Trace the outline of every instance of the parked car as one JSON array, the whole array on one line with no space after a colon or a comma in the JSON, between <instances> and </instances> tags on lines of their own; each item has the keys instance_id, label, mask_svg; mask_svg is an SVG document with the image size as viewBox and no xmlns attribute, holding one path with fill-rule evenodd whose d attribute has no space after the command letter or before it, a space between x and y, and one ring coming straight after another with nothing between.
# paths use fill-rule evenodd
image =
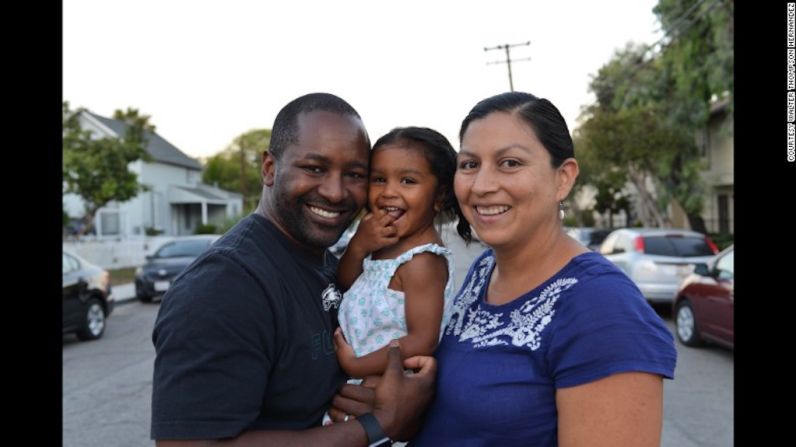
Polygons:
<instances>
[{"instance_id":1,"label":"parked car","mask_svg":"<svg viewBox=\"0 0 796 447\"><path fill-rule=\"evenodd\" d=\"M93 340L98 339L104 334L107 317L113 312L115 301L111 293L110 276L109 272L71 252L63 251L62 256L62 270L63 298L62 309L63 333L75 333L80 340Z\"/></svg>"},{"instance_id":2,"label":"parked car","mask_svg":"<svg viewBox=\"0 0 796 447\"><path fill-rule=\"evenodd\" d=\"M684 278L692 272L696 264L708 262L718 251L714 243L705 235L697 232L681 229L629 228L612 231L600 247L600 252L628 275L635 283L648 301L671 303L674 299L680 284Z\"/></svg>"},{"instance_id":3,"label":"parked car","mask_svg":"<svg viewBox=\"0 0 796 447\"><path fill-rule=\"evenodd\" d=\"M147 262L136 270L135 283L136 297L143 302L151 302L154 297L163 294L169 287L174 279L215 241L221 236L219 235L199 235L178 238L165 243L156 250L154 254L146 257Z\"/></svg>"},{"instance_id":4,"label":"parked car","mask_svg":"<svg viewBox=\"0 0 796 447\"><path fill-rule=\"evenodd\" d=\"M734 349L734 246L729 246L706 264L699 264L694 272L685 279L680 287L673 305L673 311L677 338L686 346L698 346L707 340Z\"/></svg>"},{"instance_id":5,"label":"parked car","mask_svg":"<svg viewBox=\"0 0 796 447\"><path fill-rule=\"evenodd\" d=\"M594 251L598 251L603 241L612 230L608 229L602 229L590 227L567 228L567 234L578 241L585 246Z\"/></svg>"}]
</instances>

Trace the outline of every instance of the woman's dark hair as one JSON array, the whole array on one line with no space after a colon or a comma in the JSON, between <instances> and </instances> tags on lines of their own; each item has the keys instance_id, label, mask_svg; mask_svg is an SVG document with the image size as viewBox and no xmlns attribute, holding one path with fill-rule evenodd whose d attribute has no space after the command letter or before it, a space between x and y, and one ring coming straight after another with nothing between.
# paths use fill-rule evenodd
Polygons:
<instances>
[{"instance_id":1,"label":"woman's dark hair","mask_svg":"<svg viewBox=\"0 0 796 447\"><path fill-rule=\"evenodd\" d=\"M508 92L487 98L477 103L463 120L459 134L460 141L471 122L485 117L494 112L505 112L515 115L530 126L543 146L551 155L553 167L557 168L568 158L574 158L574 146L566 123L559 111L549 100L537 97L531 94L522 92Z\"/></svg>"},{"instance_id":2,"label":"woman's dark hair","mask_svg":"<svg viewBox=\"0 0 796 447\"><path fill-rule=\"evenodd\" d=\"M432 172L438 180L438 188L437 193L443 193L442 209L438 212L452 221L458 217L457 232L468 244L472 239L470 226L464 217L454 194L453 181L456 168L456 152L445 136L432 129L423 127L401 127L392 130L378 139L375 143L370 153L371 161L374 153L380 148L386 145L401 145L422 150Z\"/></svg>"}]
</instances>

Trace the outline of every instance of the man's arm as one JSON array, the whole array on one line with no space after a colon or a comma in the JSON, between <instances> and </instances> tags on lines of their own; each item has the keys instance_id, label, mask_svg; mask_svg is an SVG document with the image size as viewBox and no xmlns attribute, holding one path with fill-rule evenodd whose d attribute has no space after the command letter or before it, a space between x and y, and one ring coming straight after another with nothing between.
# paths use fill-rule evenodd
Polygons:
<instances>
[{"instance_id":1,"label":"man's arm","mask_svg":"<svg viewBox=\"0 0 796 447\"><path fill-rule=\"evenodd\" d=\"M365 400L373 398L372 408L369 403L360 406L361 411L370 409L386 434L393 439L406 439L406 433L412 434L416 431L421 417L433 394L433 389L436 373L436 361L431 357L414 357L406 360L402 365L398 342L394 341L390 346L387 370L372 394L368 388L360 387L366 393L352 393ZM156 447L242 446L262 446L275 445L293 447L304 446L339 447L366 446L368 442L365 432L361 424L354 419L346 422L299 431L254 431L246 432L233 439L215 440L189 440L183 441L161 440L156 442ZM417 370L415 374L408 376L403 375L403 366Z\"/></svg>"},{"instance_id":2,"label":"man's arm","mask_svg":"<svg viewBox=\"0 0 796 447\"><path fill-rule=\"evenodd\" d=\"M338 423L327 426L321 426L302 431L252 431L246 432L233 439L215 440L160 440L156 442L156 447L194 447L227 446L231 447L244 446L280 446L289 447L312 446L364 446L368 444L364 429L361 424L352 420L345 423Z\"/></svg>"}]
</instances>

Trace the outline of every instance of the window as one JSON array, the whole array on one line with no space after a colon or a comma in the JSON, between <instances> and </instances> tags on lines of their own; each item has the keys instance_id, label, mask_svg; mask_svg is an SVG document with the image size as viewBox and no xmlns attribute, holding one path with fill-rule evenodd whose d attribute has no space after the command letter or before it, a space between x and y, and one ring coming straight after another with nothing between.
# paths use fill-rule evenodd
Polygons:
<instances>
[{"instance_id":1,"label":"window","mask_svg":"<svg viewBox=\"0 0 796 447\"><path fill-rule=\"evenodd\" d=\"M714 254L712 250L708 245L704 238L691 236L648 236L644 238L644 252L647 254L684 257L709 256Z\"/></svg>"},{"instance_id":2,"label":"window","mask_svg":"<svg viewBox=\"0 0 796 447\"><path fill-rule=\"evenodd\" d=\"M192 241L178 241L169 243L160 248L155 254L154 257L159 258L184 257L194 257L198 256L208 248L211 242L207 240L194 240Z\"/></svg>"},{"instance_id":3,"label":"window","mask_svg":"<svg viewBox=\"0 0 796 447\"><path fill-rule=\"evenodd\" d=\"M120 220L118 211L109 210L105 210L100 213L100 226L102 235L120 235Z\"/></svg>"}]
</instances>

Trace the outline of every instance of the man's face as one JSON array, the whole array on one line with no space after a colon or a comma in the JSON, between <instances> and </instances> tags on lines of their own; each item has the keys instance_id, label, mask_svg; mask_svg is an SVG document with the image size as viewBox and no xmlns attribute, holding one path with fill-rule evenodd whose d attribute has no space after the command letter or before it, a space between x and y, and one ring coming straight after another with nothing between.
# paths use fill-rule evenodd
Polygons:
<instances>
[{"instance_id":1,"label":"man's face","mask_svg":"<svg viewBox=\"0 0 796 447\"><path fill-rule=\"evenodd\" d=\"M280 160L273 167L273 175L269 177L267 161L264 166L266 185L271 186L273 202L272 215L279 227L295 241L314 249L325 249L335 242L364 205L367 195L368 161L369 144L361 121L356 118L323 111L314 111L299 114L297 118L298 142L285 148Z\"/></svg>"}]
</instances>

